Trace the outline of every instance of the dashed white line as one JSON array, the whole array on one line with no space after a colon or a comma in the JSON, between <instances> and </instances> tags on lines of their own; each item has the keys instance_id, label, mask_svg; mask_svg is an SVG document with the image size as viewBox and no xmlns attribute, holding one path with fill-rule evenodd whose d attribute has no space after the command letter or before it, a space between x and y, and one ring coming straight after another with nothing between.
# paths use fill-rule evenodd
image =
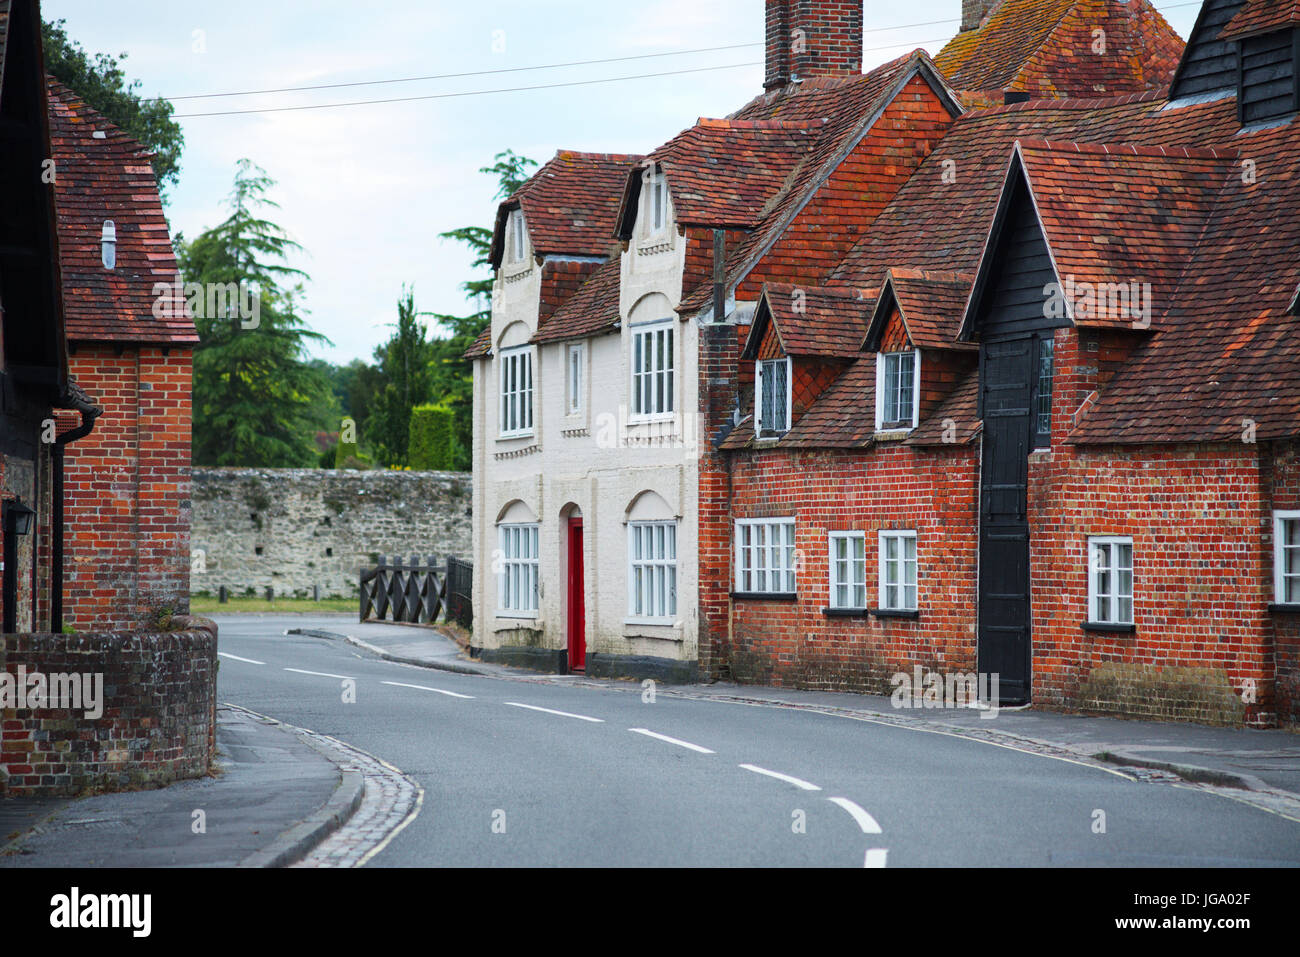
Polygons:
<instances>
[{"instance_id":1,"label":"dashed white line","mask_svg":"<svg viewBox=\"0 0 1300 957\"><path fill-rule=\"evenodd\" d=\"M813 791L821 791L820 787L798 778L762 768L751 764L741 764L740 767L749 771L786 782L804 790Z\"/></svg>"},{"instance_id":2,"label":"dashed white line","mask_svg":"<svg viewBox=\"0 0 1300 957\"><path fill-rule=\"evenodd\" d=\"M542 707L514 702L504 702L509 706L517 707L549 714L582 720L594 723L604 723L604 719L554 710Z\"/></svg>"},{"instance_id":3,"label":"dashed white line","mask_svg":"<svg viewBox=\"0 0 1300 957\"><path fill-rule=\"evenodd\" d=\"M870 814L854 802L846 798L840 797L832 797L827 799L845 810L856 820L864 834L883 834L881 827Z\"/></svg>"},{"instance_id":4,"label":"dashed white line","mask_svg":"<svg viewBox=\"0 0 1300 957\"><path fill-rule=\"evenodd\" d=\"M668 743L704 754L715 754L716 752L701 746L688 742L661 734L642 728L633 728L628 731L643 735Z\"/></svg>"},{"instance_id":5,"label":"dashed white line","mask_svg":"<svg viewBox=\"0 0 1300 957\"><path fill-rule=\"evenodd\" d=\"M869 849L866 853L864 864L864 868L886 868L887 849Z\"/></svg>"},{"instance_id":6,"label":"dashed white line","mask_svg":"<svg viewBox=\"0 0 1300 957\"><path fill-rule=\"evenodd\" d=\"M333 678L343 680L354 680L351 676L347 676L329 673L325 673L291 668L284 668L285 671L307 675Z\"/></svg>"},{"instance_id":7,"label":"dashed white line","mask_svg":"<svg viewBox=\"0 0 1300 957\"><path fill-rule=\"evenodd\" d=\"M441 689L431 687L388 681L383 681L382 684L391 686L428 691L459 699L473 699L473 696L453 692Z\"/></svg>"},{"instance_id":8,"label":"dashed white line","mask_svg":"<svg viewBox=\"0 0 1300 957\"><path fill-rule=\"evenodd\" d=\"M219 657L256 665L264 665L267 663L264 662L246 658L226 653L218 652Z\"/></svg>"}]
</instances>

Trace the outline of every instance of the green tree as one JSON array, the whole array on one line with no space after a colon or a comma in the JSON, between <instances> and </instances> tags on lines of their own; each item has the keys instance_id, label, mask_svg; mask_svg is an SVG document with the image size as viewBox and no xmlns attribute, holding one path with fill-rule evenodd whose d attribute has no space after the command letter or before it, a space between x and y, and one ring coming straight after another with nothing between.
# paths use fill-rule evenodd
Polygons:
<instances>
[{"instance_id":1,"label":"green tree","mask_svg":"<svg viewBox=\"0 0 1300 957\"><path fill-rule=\"evenodd\" d=\"M121 64L128 58L126 52L115 57L101 53L92 56L66 34L64 20L51 22L42 20L42 35L46 70L81 97L90 106L154 153L152 163L159 186L162 190L178 181L185 135L173 117L174 106L164 99L143 98L139 95L140 81L127 81Z\"/></svg>"},{"instance_id":2,"label":"green tree","mask_svg":"<svg viewBox=\"0 0 1300 957\"><path fill-rule=\"evenodd\" d=\"M431 363L434 357L433 345L427 338L427 330L422 318L429 314L417 310L413 290L404 286L398 304L398 319L391 338L375 350L375 368L384 386L374 397L364 425L364 432L381 462L387 465L406 466L408 462L411 410L416 406L428 402L431 396Z\"/></svg>"},{"instance_id":3,"label":"green tree","mask_svg":"<svg viewBox=\"0 0 1300 957\"><path fill-rule=\"evenodd\" d=\"M440 238L461 243L469 247L474 256L472 267L476 274L461 285L474 311L466 316L435 314L434 318L447 335L434 341L431 391L438 403L450 409L454 414L453 442L455 470L469 470L472 445L473 389L472 367L461 358L490 322L493 278L490 259L493 231L482 227L470 226L441 233ZM527 182L538 162L507 150L495 156L493 165L481 168L480 173L496 177L497 185L494 200L507 199Z\"/></svg>"},{"instance_id":4,"label":"green tree","mask_svg":"<svg viewBox=\"0 0 1300 957\"><path fill-rule=\"evenodd\" d=\"M454 413L447 407L421 404L412 410L410 425L409 465L413 470L430 471L451 470L454 463Z\"/></svg>"},{"instance_id":5,"label":"green tree","mask_svg":"<svg viewBox=\"0 0 1300 957\"><path fill-rule=\"evenodd\" d=\"M192 242L180 241L179 262L189 292L195 282L203 291L240 284L259 293L256 319L250 320L231 308L211 310L206 299L193 310L201 341L194 358L193 425L194 462L199 465L262 467L311 467L320 458L313 439L321 405L330 403L327 380L304 357L308 344L329 340L307 327L298 304L307 274L286 264L286 257L302 248L263 213L279 207L266 196L274 181L247 159L239 161L228 205L232 214L221 224L201 234Z\"/></svg>"}]
</instances>

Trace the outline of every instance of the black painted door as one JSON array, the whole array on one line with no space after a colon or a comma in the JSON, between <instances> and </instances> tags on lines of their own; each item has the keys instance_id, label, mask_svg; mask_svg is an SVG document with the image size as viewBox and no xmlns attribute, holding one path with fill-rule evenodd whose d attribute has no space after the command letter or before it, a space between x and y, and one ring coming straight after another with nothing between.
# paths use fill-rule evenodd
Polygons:
<instances>
[{"instance_id":1,"label":"black painted door","mask_svg":"<svg viewBox=\"0 0 1300 957\"><path fill-rule=\"evenodd\" d=\"M1017 704L1029 701L1031 656L1029 538L1027 507L1028 457L1033 436L1032 397L1036 357L1033 338L1028 337L1005 341L985 342L982 347L983 462L981 476L981 498L979 584L978 668L981 673L998 676L1002 704Z\"/></svg>"}]
</instances>

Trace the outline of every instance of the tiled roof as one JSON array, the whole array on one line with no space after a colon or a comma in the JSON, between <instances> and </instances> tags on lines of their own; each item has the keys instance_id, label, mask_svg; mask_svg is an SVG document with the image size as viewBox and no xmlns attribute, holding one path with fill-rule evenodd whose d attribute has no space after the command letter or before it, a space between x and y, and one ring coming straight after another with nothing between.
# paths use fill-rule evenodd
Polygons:
<instances>
[{"instance_id":1,"label":"tiled roof","mask_svg":"<svg viewBox=\"0 0 1300 957\"><path fill-rule=\"evenodd\" d=\"M469 349L463 354L462 358L468 360L491 356L491 328L489 324L487 328L483 329Z\"/></svg>"},{"instance_id":2,"label":"tiled roof","mask_svg":"<svg viewBox=\"0 0 1300 957\"><path fill-rule=\"evenodd\" d=\"M621 195L629 170L639 163L643 157L627 154L598 154L561 150L498 208L491 256L493 265L500 266L504 242L506 216L511 209L522 206L530 240L535 253L539 255L599 256L603 258L610 254Z\"/></svg>"},{"instance_id":3,"label":"tiled roof","mask_svg":"<svg viewBox=\"0 0 1300 957\"><path fill-rule=\"evenodd\" d=\"M875 369L874 357L864 357L853 362L786 434L775 442L763 441L762 448L792 449L809 448L865 448L874 442L874 403ZM742 421L719 446L723 451L738 451L755 446L752 416Z\"/></svg>"},{"instance_id":4,"label":"tiled roof","mask_svg":"<svg viewBox=\"0 0 1300 957\"><path fill-rule=\"evenodd\" d=\"M1171 82L1183 50L1183 41L1147 0L1003 0L977 29L958 34L934 59L956 89L978 93L999 93L1005 89L1026 92L1039 97L1104 95L1162 89ZM1105 52L1095 52L1096 30L1104 30Z\"/></svg>"},{"instance_id":5,"label":"tiled roof","mask_svg":"<svg viewBox=\"0 0 1300 957\"><path fill-rule=\"evenodd\" d=\"M888 271L871 318L866 347L871 350L889 318L889 309L895 304L899 307L910 342L921 348L967 350L975 347L956 339L974 278L973 274L893 268Z\"/></svg>"},{"instance_id":6,"label":"tiled roof","mask_svg":"<svg viewBox=\"0 0 1300 957\"><path fill-rule=\"evenodd\" d=\"M1247 0L1246 4L1227 25L1217 39L1237 39L1256 34L1268 33L1277 30L1300 25L1300 0Z\"/></svg>"},{"instance_id":7,"label":"tiled roof","mask_svg":"<svg viewBox=\"0 0 1300 957\"><path fill-rule=\"evenodd\" d=\"M875 302L856 290L796 286L792 284L770 283L765 286L747 342L743 358L754 358L768 322L773 322L785 355L853 358L860 354L867 319Z\"/></svg>"},{"instance_id":8,"label":"tiled roof","mask_svg":"<svg viewBox=\"0 0 1300 957\"><path fill-rule=\"evenodd\" d=\"M978 415L979 371L975 368L965 376L959 384L927 418L921 421L904 442L908 445L926 447L968 444L978 435L983 425Z\"/></svg>"},{"instance_id":9,"label":"tiled roof","mask_svg":"<svg viewBox=\"0 0 1300 957\"><path fill-rule=\"evenodd\" d=\"M182 344L198 343L196 330L180 300L168 301L164 318L154 317L154 284L174 284L177 279L176 259L148 151L85 104L80 98L56 81L49 80L49 104L52 150L57 170L55 196L66 327L68 340ZM101 248L102 229L106 220L115 222L117 242L116 268L110 271L103 266Z\"/></svg>"},{"instance_id":10,"label":"tiled roof","mask_svg":"<svg viewBox=\"0 0 1300 957\"><path fill-rule=\"evenodd\" d=\"M534 336L531 341L538 344L586 337L618 327L619 321L621 262L616 258L599 266L585 283L566 301Z\"/></svg>"},{"instance_id":11,"label":"tiled roof","mask_svg":"<svg viewBox=\"0 0 1300 957\"><path fill-rule=\"evenodd\" d=\"M793 170L789 184L768 211L761 224L727 251L725 272L727 289L733 289L749 272L801 208L807 196L838 164L910 78L918 71L940 87L955 113L961 108L943 86L943 81L925 51L917 50L858 77L811 79L761 95L732 116L733 120L779 120L789 122L825 121L802 163ZM711 283L705 282L685 291L679 309L684 313L707 307L711 294Z\"/></svg>"},{"instance_id":12,"label":"tiled roof","mask_svg":"<svg viewBox=\"0 0 1300 957\"><path fill-rule=\"evenodd\" d=\"M1241 181L1237 152L1124 145L1071 144L1025 141L1017 146L1060 282L1151 286L1147 305L1172 303L1181 272L1198 245L1209 214L1228 181ZM1067 311L1077 326L1133 328L1133 315L1083 314L1067 301ZM1159 320L1152 318L1153 328L1159 328Z\"/></svg>"},{"instance_id":13,"label":"tiled roof","mask_svg":"<svg viewBox=\"0 0 1300 957\"><path fill-rule=\"evenodd\" d=\"M785 192L794 186L793 173L814 149L826 119L788 121L703 118L650 155L643 165L655 164L665 175L673 205L674 217L681 224L722 228L751 228L759 224Z\"/></svg>"}]
</instances>

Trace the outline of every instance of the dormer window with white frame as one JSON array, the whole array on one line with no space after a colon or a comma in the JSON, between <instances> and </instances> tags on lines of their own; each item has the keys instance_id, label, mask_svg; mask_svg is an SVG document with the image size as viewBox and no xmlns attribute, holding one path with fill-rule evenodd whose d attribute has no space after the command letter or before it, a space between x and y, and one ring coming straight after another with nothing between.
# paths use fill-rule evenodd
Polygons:
<instances>
[{"instance_id":1,"label":"dormer window with white frame","mask_svg":"<svg viewBox=\"0 0 1300 957\"><path fill-rule=\"evenodd\" d=\"M781 359L756 361L755 407L756 435L761 438L781 435L789 430L791 423L791 361L788 357Z\"/></svg>"},{"instance_id":2,"label":"dormer window with white frame","mask_svg":"<svg viewBox=\"0 0 1300 957\"><path fill-rule=\"evenodd\" d=\"M529 345L502 350L499 359L500 417L499 435L503 438L527 436L533 434L533 394L532 353Z\"/></svg>"},{"instance_id":3,"label":"dormer window with white frame","mask_svg":"<svg viewBox=\"0 0 1300 957\"><path fill-rule=\"evenodd\" d=\"M647 237L659 236L666 231L670 218L670 201L666 178L662 172L648 171L644 179L645 197L644 213L646 221L645 233Z\"/></svg>"},{"instance_id":4,"label":"dormer window with white frame","mask_svg":"<svg viewBox=\"0 0 1300 957\"><path fill-rule=\"evenodd\" d=\"M527 230L522 208L517 208L510 213L507 222L507 234L508 256L509 261L513 263L522 263L526 260L527 248Z\"/></svg>"},{"instance_id":5,"label":"dormer window with white frame","mask_svg":"<svg viewBox=\"0 0 1300 957\"><path fill-rule=\"evenodd\" d=\"M920 397L920 351L879 353L877 359L876 404L876 432L882 432L913 430L918 424Z\"/></svg>"}]
</instances>

